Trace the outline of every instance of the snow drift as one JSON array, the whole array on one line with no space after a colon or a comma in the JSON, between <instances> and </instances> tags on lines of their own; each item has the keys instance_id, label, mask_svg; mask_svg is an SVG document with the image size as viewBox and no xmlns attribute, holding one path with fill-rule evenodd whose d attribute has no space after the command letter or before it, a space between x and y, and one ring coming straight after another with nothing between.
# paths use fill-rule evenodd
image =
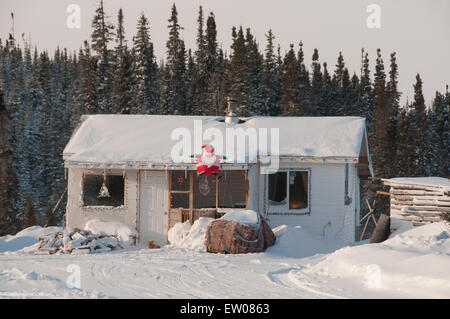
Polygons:
<instances>
[{"instance_id":1,"label":"snow drift","mask_svg":"<svg viewBox=\"0 0 450 319\"><path fill-rule=\"evenodd\" d=\"M291 279L301 285L314 282L317 277L326 284L326 290L333 294L344 294L349 297L356 298L364 297L373 298L450 298L450 228L447 223L442 222L416 227L395 235L382 243L376 244L368 244L352 247L345 247L325 256L323 260L315 264L307 266L300 271L294 271L290 273Z\"/></svg>"},{"instance_id":2,"label":"snow drift","mask_svg":"<svg viewBox=\"0 0 450 319\"><path fill-rule=\"evenodd\" d=\"M212 218L200 218L191 228L189 223L177 224L169 233L171 245L159 250L124 250L113 254L109 253L79 256L61 255L57 258L26 254L11 254L12 249L22 249L31 236L35 238L60 229L32 227L12 236L0 237L0 298L25 298L98 297L107 296L123 298L325 298L450 298L450 224L442 222L412 228L405 224L385 242L375 244L359 243L353 246L340 247L338 242L332 238L313 236L300 226L281 226L274 229L277 239L276 243L263 253L240 255L226 255L208 254L203 244L205 231ZM68 274L66 267L74 262L84 269L89 269L83 273L81 290L69 290L65 285Z\"/></svg>"},{"instance_id":3,"label":"snow drift","mask_svg":"<svg viewBox=\"0 0 450 319\"><path fill-rule=\"evenodd\" d=\"M201 217L191 226L189 221L182 223L177 223L169 230L168 235L168 239L171 245L175 247L184 248L195 250L206 251L206 246L204 245L206 230L210 222L214 220L213 218Z\"/></svg>"},{"instance_id":4,"label":"snow drift","mask_svg":"<svg viewBox=\"0 0 450 319\"><path fill-rule=\"evenodd\" d=\"M25 248L32 246L39 243L39 238L54 232L62 231L62 227L49 227L43 228L39 226L32 226L21 231L14 235L7 235L0 238L0 252L14 252L21 251Z\"/></svg>"}]
</instances>

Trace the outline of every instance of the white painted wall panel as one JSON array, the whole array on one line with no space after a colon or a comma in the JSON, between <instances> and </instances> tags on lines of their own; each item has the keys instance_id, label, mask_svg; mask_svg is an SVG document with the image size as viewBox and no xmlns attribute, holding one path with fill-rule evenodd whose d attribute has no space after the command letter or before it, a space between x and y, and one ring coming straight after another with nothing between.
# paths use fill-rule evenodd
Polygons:
<instances>
[{"instance_id":1,"label":"white painted wall panel","mask_svg":"<svg viewBox=\"0 0 450 319\"><path fill-rule=\"evenodd\" d=\"M103 170L89 170L77 168L70 168L68 174L68 197L66 209L67 209L67 227L73 227L84 228L87 221L94 219L106 221L120 222L131 227L136 228L137 222L137 203L138 185L137 170L126 170L125 179L125 195L124 206L119 208L97 208L91 207L87 208L82 206L82 184L83 172L86 174L92 173L103 174ZM111 172L118 174L123 174L123 170L112 170Z\"/></svg>"},{"instance_id":2,"label":"white painted wall panel","mask_svg":"<svg viewBox=\"0 0 450 319\"><path fill-rule=\"evenodd\" d=\"M354 178L355 168L355 164L350 164L349 175L349 192L353 202L346 209L344 204L345 190L345 164L293 163L282 163L282 167L292 167L311 170L311 194L310 203L311 207L309 215L273 215L269 214L269 222L272 227L284 224L291 225L300 225L312 233L318 235L335 236L339 238L350 242L354 242L355 208L355 191L357 182ZM331 221L331 227L325 226Z\"/></svg>"}]
</instances>

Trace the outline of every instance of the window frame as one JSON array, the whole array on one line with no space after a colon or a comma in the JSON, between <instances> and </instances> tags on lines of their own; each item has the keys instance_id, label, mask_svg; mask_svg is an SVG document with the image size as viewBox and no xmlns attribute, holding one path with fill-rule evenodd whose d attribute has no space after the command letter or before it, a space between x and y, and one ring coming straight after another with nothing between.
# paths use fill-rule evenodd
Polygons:
<instances>
[{"instance_id":1,"label":"window frame","mask_svg":"<svg viewBox=\"0 0 450 319\"><path fill-rule=\"evenodd\" d=\"M265 195L267 201L267 205L269 205L268 213L272 215L310 215L312 206L311 199L311 168L295 168L279 168L277 172L286 172L286 203L282 205L270 205L269 196L269 174L267 174L266 179L267 186ZM290 201L290 191L289 176L291 171L300 172L307 172L308 176L307 189L307 200L308 204L306 208L296 209L289 209Z\"/></svg>"},{"instance_id":2,"label":"window frame","mask_svg":"<svg viewBox=\"0 0 450 319\"><path fill-rule=\"evenodd\" d=\"M127 209L128 205L127 186L128 188L128 175L126 174L106 172L106 176L122 176L124 181L124 187L123 194L124 198L123 201L123 205L118 206L92 205L85 205L84 200L84 193L85 179L87 175L99 176L103 176L104 172L93 172L89 171L87 172L83 172L82 177L81 185L80 200L80 207L84 210L123 210Z\"/></svg>"}]
</instances>

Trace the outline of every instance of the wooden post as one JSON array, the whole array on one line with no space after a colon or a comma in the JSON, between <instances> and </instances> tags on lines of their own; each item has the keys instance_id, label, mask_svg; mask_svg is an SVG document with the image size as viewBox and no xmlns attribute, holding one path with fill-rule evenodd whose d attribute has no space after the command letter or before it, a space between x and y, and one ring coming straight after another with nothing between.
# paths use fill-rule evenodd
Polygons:
<instances>
[{"instance_id":1,"label":"wooden post","mask_svg":"<svg viewBox=\"0 0 450 319\"><path fill-rule=\"evenodd\" d=\"M191 226L193 223L193 199L194 175L194 171L190 171L189 182L189 219Z\"/></svg>"},{"instance_id":2,"label":"wooden post","mask_svg":"<svg viewBox=\"0 0 450 319\"><path fill-rule=\"evenodd\" d=\"M167 233L170 227L171 215L171 171L167 171L168 187L168 196L167 213Z\"/></svg>"},{"instance_id":3,"label":"wooden post","mask_svg":"<svg viewBox=\"0 0 450 319\"><path fill-rule=\"evenodd\" d=\"M219 196L219 184L218 173L215 177L216 181L215 179L216 185L216 213L217 213L219 202L218 204Z\"/></svg>"},{"instance_id":4,"label":"wooden post","mask_svg":"<svg viewBox=\"0 0 450 319\"><path fill-rule=\"evenodd\" d=\"M371 206L366 198L365 200L367 205L369 209L369 213L366 215L367 219L362 233L360 239L361 242L365 234L366 229L368 225L370 218L372 218L376 227L376 223L377 225L374 215L373 217L373 213L374 209ZM372 204L373 206L374 208L375 206L376 200L374 200ZM371 216L367 216L367 215L369 215Z\"/></svg>"},{"instance_id":5,"label":"wooden post","mask_svg":"<svg viewBox=\"0 0 450 319\"><path fill-rule=\"evenodd\" d=\"M61 195L58 201L51 212L51 214L52 216L55 212L60 203L68 189L68 185L66 185L65 189ZM47 225L46 223L44 227L47 227Z\"/></svg>"},{"instance_id":6,"label":"wooden post","mask_svg":"<svg viewBox=\"0 0 450 319\"><path fill-rule=\"evenodd\" d=\"M140 196L141 190L141 170L138 170L137 175L138 182L137 189L137 218L136 222L137 234L137 241L140 242L140 226L141 216L140 212L141 202L141 194Z\"/></svg>"},{"instance_id":7,"label":"wooden post","mask_svg":"<svg viewBox=\"0 0 450 319\"><path fill-rule=\"evenodd\" d=\"M360 238L360 241L362 241L363 237L364 237L367 226L370 219L371 218L367 218L363 231Z\"/></svg>"}]
</instances>

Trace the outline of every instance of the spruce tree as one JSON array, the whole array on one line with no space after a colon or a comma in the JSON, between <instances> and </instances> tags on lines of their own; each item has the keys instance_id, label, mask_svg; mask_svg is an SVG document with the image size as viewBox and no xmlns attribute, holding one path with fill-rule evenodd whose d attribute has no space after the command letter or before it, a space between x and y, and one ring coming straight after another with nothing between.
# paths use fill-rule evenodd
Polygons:
<instances>
[{"instance_id":1,"label":"spruce tree","mask_svg":"<svg viewBox=\"0 0 450 319\"><path fill-rule=\"evenodd\" d=\"M361 68L359 97L358 100L359 115L366 118L366 124L368 132L372 132L372 125L374 108L373 99L373 93L372 84L370 76L369 62L368 53L362 48L361 57Z\"/></svg>"},{"instance_id":2,"label":"spruce tree","mask_svg":"<svg viewBox=\"0 0 450 319\"><path fill-rule=\"evenodd\" d=\"M30 196L29 198L28 196L27 201L26 211L23 222L24 228L26 228L37 225L37 221L36 214L34 206L33 200Z\"/></svg>"},{"instance_id":3,"label":"spruce tree","mask_svg":"<svg viewBox=\"0 0 450 319\"><path fill-rule=\"evenodd\" d=\"M107 46L113 39L113 25L107 21L108 19L105 13L103 5L103 0L101 0L99 6L96 11L91 25L93 30L91 35L92 49L97 53L96 60L97 58L98 69L96 73L96 86L99 92L98 108L97 111L101 113L107 113L111 112L112 106L110 93L112 88L112 83L113 71L111 65L111 53Z\"/></svg>"},{"instance_id":4,"label":"spruce tree","mask_svg":"<svg viewBox=\"0 0 450 319\"><path fill-rule=\"evenodd\" d=\"M233 27L232 32L232 42L231 49L232 49L230 65L231 93L232 97L237 101L236 104L240 107L245 106L247 102L246 97L247 82L246 61L247 49L243 30L241 25L237 33L235 27ZM243 111L239 108L237 109L238 115L242 115Z\"/></svg>"},{"instance_id":5,"label":"spruce tree","mask_svg":"<svg viewBox=\"0 0 450 319\"><path fill-rule=\"evenodd\" d=\"M416 149L414 137L415 131L413 110L411 104L407 103L401 110L397 127L397 138L396 149L397 147L395 165L396 176L403 177L408 177L415 176Z\"/></svg>"},{"instance_id":6,"label":"spruce tree","mask_svg":"<svg viewBox=\"0 0 450 319\"><path fill-rule=\"evenodd\" d=\"M299 43L299 49L297 55L297 68L296 72L298 73L298 85L297 83L298 89L298 115L312 115L313 111L312 112L312 107L310 99L310 85L309 74L306 68L304 61L303 43L301 40Z\"/></svg>"},{"instance_id":7,"label":"spruce tree","mask_svg":"<svg viewBox=\"0 0 450 319\"><path fill-rule=\"evenodd\" d=\"M261 115L269 115L274 116L279 115L281 111L279 104L279 71L277 61L277 57L275 54L274 41L275 37L273 34L272 30L269 30L266 36L267 42L263 66L264 70L263 83L262 82L263 90L263 106L261 110Z\"/></svg>"},{"instance_id":8,"label":"spruce tree","mask_svg":"<svg viewBox=\"0 0 450 319\"><path fill-rule=\"evenodd\" d=\"M328 71L328 66L326 62L323 63L322 87L321 96L322 104L320 110L320 115L323 116L330 116L332 113L331 107L334 103L333 98L333 86L331 76L329 72Z\"/></svg>"},{"instance_id":9,"label":"spruce tree","mask_svg":"<svg viewBox=\"0 0 450 319\"><path fill-rule=\"evenodd\" d=\"M244 93L246 102L245 103L245 107L242 113L245 116L253 116L260 115L263 111L263 90L262 86L263 76L263 58L258 49L258 45L251 32L249 27L246 31L245 44L246 48L245 67L244 69L246 74L245 85L246 89Z\"/></svg>"},{"instance_id":10,"label":"spruce tree","mask_svg":"<svg viewBox=\"0 0 450 319\"><path fill-rule=\"evenodd\" d=\"M185 80L186 74L186 51L184 42L180 37L180 31L182 28L178 22L178 14L174 3L171 10L171 16L169 20L169 38L166 43L167 51L167 61L165 65L166 71L165 69L163 80L163 89L162 114L186 114L186 99L187 89Z\"/></svg>"},{"instance_id":11,"label":"spruce tree","mask_svg":"<svg viewBox=\"0 0 450 319\"><path fill-rule=\"evenodd\" d=\"M139 110L133 107L132 89L134 85L133 63L131 54L127 46L125 38L125 32L123 22L123 13L122 9L119 9L118 16L118 20L116 38L117 45L114 52L114 60L115 64L113 76L113 91L112 95L113 99L112 112L124 114L137 113Z\"/></svg>"},{"instance_id":12,"label":"spruce tree","mask_svg":"<svg viewBox=\"0 0 450 319\"><path fill-rule=\"evenodd\" d=\"M325 106L322 99L323 97L323 76L321 70L321 66L319 62L319 54L317 49L315 47L312 59L312 63L311 67L312 71L311 90L311 95L310 99L312 105L315 109L314 115L321 115L325 113L326 105Z\"/></svg>"},{"instance_id":13,"label":"spruce tree","mask_svg":"<svg viewBox=\"0 0 450 319\"><path fill-rule=\"evenodd\" d=\"M202 65L205 69L200 72L206 72L207 85L204 89L207 95L203 107L205 111L210 110L204 113L217 115L223 114L225 103L225 97L223 91L223 76L219 56L219 52L217 38L217 32L215 18L214 14L211 12L207 18L205 40L205 63Z\"/></svg>"},{"instance_id":14,"label":"spruce tree","mask_svg":"<svg viewBox=\"0 0 450 319\"><path fill-rule=\"evenodd\" d=\"M15 191L16 182L17 184L16 176L11 165L11 154L12 152L10 135L11 123L12 119L9 112L6 107L4 97L4 93L0 85L0 168L1 166L0 175L0 236L2 236L15 233L18 229L18 224L14 208L14 202L17 198Z\"/></svg>"},{"instance_id":15,"label":"spruce tree","mask_svg":"<svg viewBox=\"0 0 450 319\"><path fill-rule=\"evenodd\" d=\"M436 134L435 139L430 140L429 143L433 144L435 157L434 159L435 163L433 163L434 167L432 174L441 177L448 177L449 161L450 161L449 154L450 147L449 124L449 114L450 100L448 90L445 95L436 91L436 93L433 101L431 117L430 116L429 126L433 126Z\"/></svg>"},{"instance_id":16,"label":"spruce tree","mask_svg":"<svg viewBox=\"0 0 450 319\"><path fill-rule=\"evenodd\" d=\"M204 31L204 24L203 9L200 5L199 12L197 22L198 23L196 44L197 42L197 48L194 54L195 58L196 68L191 68L193 78L193 82L191 84L191 93L193 101L195 106L193 110L194 114L203 115L208 114L210 110L207 104L207 90L204 89L208 87L208 74L206 66L207 60L207 48L206 39Z\"/></svg>"},{"instance_id":17,"label":"spruce tree","mask_svg":"<svg viewBox=\"0 0 450 319\"><path fill-rule=\"evenodd\" d=\"M135 100L138 113L145 114L155 114L160 112L160 84L159 70L154 53L154 46L150 39L149 24L148 20L142 12L137 24L137 31L133 41L134 74L136 79L134 84Z\"/></svg>"},{"instance_id":18,"label":"spruce tree","mask_svg":"<svg viewBox=\"0 0 450 319\"><path fill-rule=\"evenodd\" d=\"M426 171L425 167L426 163L426 155L427 143L430 142L426 140L427 130L427 122L425 101L423 95L422 87L423 83L421 79L419 73L416 76L416 82L414 86L414 100L413 104L414 112L414 118L415 132L413 137L414 139L414 144L416 148L415 155L415 171L414 176L426 176Z\"/></svg>"},{"instance_id":19,"label":"spruce tree","mask_svg":"<svg viewBox=\"0 0 450 319\"><path fill-rule=\"evenodd\" d=\"M300 104L299 100L300 78L299 70L296 56L294 50L294 45L290 44L290 50L286 54L284 58L283 63L281 67L281 84L282 86L280 91L281 97L281 103L282 115L289 116L296 116L299 114Z\"/></svg>"},{"instance_id":20,"label":"spruce tree","mask_svg":"<svg viewBox=\"0 0 450 319\"><path fill-rule=\"evenodd\" d=\"M86 41L84 43L84 49L80 49L79 54L79 60L80 76L76 84L76 88L77 96L76 98L78 107L80 111L80 114L95 114L99 112L98 99L99 101L98 95L100 94L96 87L96 72L97 70L95 61L91 54L90 44Z\"/></svg>"},{"instance_id":21,"label":"spruce tree","mask_svg":"<svg viewBox=\"0 0 450 319\"><path fill-rule=\"evenodd\" d=\"M395 154L397 147L396 145L397 141L397 127L399 118L399 105L400 93L398 90L398 66L396 60L396 54L394 51L391 55L390 63L389 80L386 87L387 93L387 102L389 113L389 123L387 129L387 136L389 147L389 153L386 155L390 158L395 158ZM389 176L396 176L396 171L394 165L390 165Z\"/></svg>"},{"instance_id":22,"label":"spruce tree","mask_svg":"<svg viewBox=\"0 0 450 319\"><path fill-rule=\"evenodd\" d=\"M345 75L345 64L342 52L339 52L339 54L332 79L332 96L330 108L330 115L336 116L340 115L344 115L345 110L344 91L344 76L346 75L346 81L345 85L349 85L349 78L348 71Z\"/></svg>"},{"instance_id":23,"label":"spruce tree","mask_svg":"<svg viewBox=\"0 0 450 319\"><path fill-rule=\"evenodd\" d=\"M377 51L376 67L374 85L374 89L375 95L374 99L375 107L373 123L373 130L369 135L369 142L371 146L371 153L372 155L374 168L376 176L387 178L389 177L389 168L391 159L390 154L390 148L388 136L388 132L390 120L390 112L387 101L386 82L386 77L383 60L381 56L381 52L379 48Z\"/></svg>"}]
</instances>

